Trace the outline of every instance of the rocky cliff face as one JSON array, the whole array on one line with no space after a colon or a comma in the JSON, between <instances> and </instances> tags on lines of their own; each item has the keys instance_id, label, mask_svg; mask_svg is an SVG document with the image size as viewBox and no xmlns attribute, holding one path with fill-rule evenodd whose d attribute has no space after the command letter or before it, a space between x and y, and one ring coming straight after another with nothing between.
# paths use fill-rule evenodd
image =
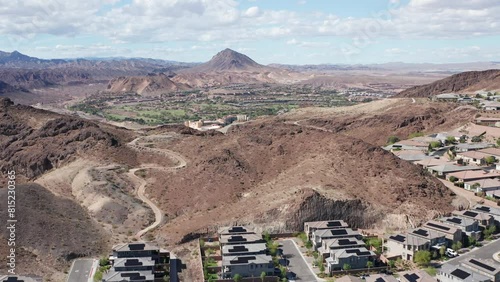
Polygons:
<instances>
[{"instance_id":1,"label":"rocky cliff face","mask_svg":"<svg viewBox=\"0 0 500 282\"><path fill-rule=\"evenodd\" d=\"M485 89L490 90L496 90L500 89L500 70L488 70L484 71L477 71L465 72L453 75L447 78L426 85L413 87L399 93L396 97L428 97L443 93L469 91L473 91Z\"/></svg>"},{"instance_id":2,"label":"rocky cliff face","mask_svg":"<svg viewBox=\"0 0 500 282\"><path fill-rule=\"evenodd\" d=\"M10 169L15 169L18 173L30 178L36 177L66 161L72 160L78 154L91 154L98 151L108 156L113 151L117 152L125 148L120 140L122 136L116 135L94 123L77 118L58 115L24 106L14 105L9 99L2 99L0 105L0 172L4 172ZM132 160L135 155L131 154Z\"/></svg>"},{"instance_id":3,"label":"rocky cliff face","mask_svg":"<svg viewBox=\"0 0 500 282\"><path fill-rule=\"evenodd\" d=\"M384 214L374 210L372 206L358 199L344 200L340 200L330 199L325 197L316 191L308 189L303 194L299 201L298 201L290 207L291 214L285 215L285 228L288 230L302 230L305 222L314 221L321 221L335 219L341 219L347 222L353 228L370 228L376 223L384 218Z\"/></svg>"}]
</instances>

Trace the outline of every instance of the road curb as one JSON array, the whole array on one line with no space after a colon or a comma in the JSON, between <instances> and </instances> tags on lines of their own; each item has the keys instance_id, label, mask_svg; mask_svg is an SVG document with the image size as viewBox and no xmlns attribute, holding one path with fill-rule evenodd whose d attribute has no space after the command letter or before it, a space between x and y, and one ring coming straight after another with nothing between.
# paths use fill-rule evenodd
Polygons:
<instances>
[{"instance_id":1,"label":"road curb","mask_svg":"<svg viewBox=\"0 0 500 282\"><path fill-rule=\"evenodd\" d=\"M499 255L500 257L500 252L497 252L493 254L493 259L498 262L500 262L500 258Z\"/></svg>"},{"instance_id":2,"label":"road curb","mask_svg":"<svg viewBox=\"0 0 500 282\"><path fill-rule=\"evenodd\" d=\"M312 269L312 265L309 264L301 251L299 247L296 243L295 240L291 239L286 239L284 240L288 240L292 242L298 251L298 252L308 267L311 272L316 278L317 281L321 281L322 282L327 280L321 278L317 276L313 268Z\"/></svg>"},{"instance_id":3,"label":"road curb","mask_svg":"<svg viewBox=\"0 0 500 282\"><path fill-rule=\"evenodd\" d=\"M73 260L72 264L68 273L68 276L66 280L68 282L70 282L69 279L73 270L74 265L76 261L77 260Z\"/></svg>"}]
</instances>

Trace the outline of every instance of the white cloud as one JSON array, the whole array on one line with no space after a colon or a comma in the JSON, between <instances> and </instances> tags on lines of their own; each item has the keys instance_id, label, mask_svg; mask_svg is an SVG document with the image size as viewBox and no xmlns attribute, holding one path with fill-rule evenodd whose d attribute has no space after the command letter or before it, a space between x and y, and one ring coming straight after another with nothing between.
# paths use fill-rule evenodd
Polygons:
<instances>
[{"instance_id":1,"label":"white cloud","mask_svg":"<svg viewBox=\"0 0 500 282\"><path fill-rule=\"evenodd\" d=\"M259 16L261 12L259 8L260 7L254 6L249 8L244 12L244 16L249 17L255 17Z\"/></svg>"},{"instance_id":2,"label":"white cloud","mask_svg":"<svg viewBox=\"0 0 500 282\"><path fill-rule=\"evenodd\" d=\"M279 38L287 39L294 38L300 39L302 47L323 47L327 44L320 40L304 41L305 37L339 36L351 38L356 48L362 48L380 38L468 38L476 36L500 35L500 2L496 0L456 0L452 2L439 0L411 0L408 4L403 6L396 0L391 0L386 9L369 17L359 18L342 17L323 11L312 13L301 13L289 10L269 10L254 6L243 10L236 0L135 0L123 6L119 0L74 0L70 1L54 0L17 0L12 1L0 0L0 35L31 37L36 34L49 34L61 36L90 35L100 35L115 43L190 41L210 42L230 40L257 40Z\"/></svg>"}]
</instances>

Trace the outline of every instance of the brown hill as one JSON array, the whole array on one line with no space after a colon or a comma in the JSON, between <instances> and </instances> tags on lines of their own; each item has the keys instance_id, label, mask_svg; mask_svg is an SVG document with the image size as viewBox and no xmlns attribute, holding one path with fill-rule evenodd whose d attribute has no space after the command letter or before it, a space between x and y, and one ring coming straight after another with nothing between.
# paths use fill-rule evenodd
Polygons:
<instances>
[{"instance_id":1,"label":"brown hill","mask_svg":"<svg viewBox=\"0 0 500 282\"><path fill-rule=\"evenodd\" d=\"M16 91L16 88L2 81L0 81L0 94L8 93Z\"/></svg>"},{"instance_id":2,"label":"brown hill","mask_svg":"<svg viewBox=\"0 0 500 282\"><path fill-rule=\"evenodd\" d=\"M237 52L230 49L225 49L217 54L209 61L200 65L186 69L180 70L178 75L173 78L173 81L186 84L195 87L201 87L223 85L235 83L250 83L252 84L265 82L269 83L294 81L296 80L291 72L286 70L265 66L257 63L246 55Z\"/></svg>"},{"instance_id":3,"label":"brown hill","mask_svg":"<svg viewBox=\"0 0 500 282\"><path fill-rule=\"evenodd\" d=\"M187 168L172 175L166 175L159 172L152 175L158 184L151 192L171 219L160 234L175 242L188 233L206 232L207 228L239 222L282 231L300 231L304 221L340 218L359 228L384 227L393 224L398 227L406 226L405 217L409 216L413 222L419 222L437 214L451 211L451 193L439 182L416 166L401 160L390 153L356 138L284 123L280 121L263 121L235 127L228 135L184 136L168 147L182 154L190 161ZM391 218L397 219L388 224Z\"/></svg>"},{"instance_id":4,"label":"brown hill","mask_svg":"<svg viewBox=\"0 0 500 282\"><path fill-rule=\"evenodd\" d=\"M135 154L127 153L123 142L131 138L132 134L127 131L68 116L64 116L22 105L15 105L8 99L0 99L0 173L4 173L8 170L15 169L17 173L28 178L33 178L74 159L79 154L88 154L106 158L115 159L120 162L133 164L135 160Z\"/></svg>"},{"instance_id":5,"label":"brown hill","mask_svg":"<svg viewBox=\"0 0 500 282\"><path fill-rule=\"evenodd\" d=\"M56 196L41 186L34 184L24 185L19 183L16 188L16 218L18 222L16 226L16 263L16 273L28 273L46 276L52 273L54 268L62 272L69 267L70 260L84 256L97 256L101 254L105 247L107 239L87 213L77 202ZM8 244L2 244L0 251L1 257L6 257L8 253ZM9 236L7 228L2 228L0 235L2 241ZM0 189L0 197L7 200L7 189ZM0 273L7 273L7 265L3 262L0 266ZM1 201L0 207L2 211L7 211L7 201ZM2 212L0 218L3 222L7 221L7 212ZM64 281L62 278L54 281Z\"/></svg>"},{"instance_id":6,"label":"brown hill","mask_svg":"<svg viewBox=\"0 0 500 282\"><path fill-rule=\"evenodd\" d=\"M396 97L428 97L442 93L457 92L471 92L479 90L496 90L500 89L500 70L496 69L491 70L463 72L426 85L412 87L399 93Z\"/></svg>"},{"instance_id":7,"label":"brown hill","mask_svg":"<svg viewBox=\"0 0 500 282\"><path fill-rule=\"evenodd\" d=\"M116 93L123 92L134 92L139 94L154 93L159 93L175 91L188 89L189 87L185 85L173 82L166 74L150 74L146 76L122 77L114 78L108 83L107 90L108 91Z\"/></svg>"},{"instance_id":8,"label":"brown hill","mask_svg":"<svg viewBox=\"0 0 500 282\"><path fill-rule=\"evenodd\" d=\"M259 71L271 69L263 65L257 63L246 55L237 52L228 48L214 55L211 60L207 62L197 66L188 69L185 71L190 72L206 73L213 72L225 72L229 71L233 72L242 71Z\"/></svg>"},{"instance_id":9,"label":"brown hill","mask_svg":"<svg viewBox=\"0 0 500 282\"><path fill-rule=\"evenodd\" d=\"M470 106L458 106L452 103L433 103L419 98L413 104L411 99L399 99L393 98L354 106L346 108L304 108L280 117L290 122L295 122L301 125L317 128L361 139L374 145L381 146L386 145L388 137L394 135L403 140L408 138L409 134L418 132L431 133L451 130L472 121L477 112L477 108Z\"/></svg>"}]
</instances>

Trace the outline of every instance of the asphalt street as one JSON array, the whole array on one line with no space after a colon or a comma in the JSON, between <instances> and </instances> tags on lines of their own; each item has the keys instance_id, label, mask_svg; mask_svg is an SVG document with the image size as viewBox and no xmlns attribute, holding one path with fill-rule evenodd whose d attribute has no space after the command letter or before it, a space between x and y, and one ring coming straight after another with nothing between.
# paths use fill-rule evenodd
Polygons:
<instances>
[{"instance_id":1,"label":"asphalt street","mask_svg":"<svg viewBox=\"0 0 500 282\"><path fill-rule=\"evenodd\" d=\"M89 276L94 260L92 259L77 259L79 260L75 260L70 271L70 273L68 277L68 282L88 282L90 277Z\"/></svg>"},{"instance_id":2,"label":"asphalt street","mask_svg":"<svg viewBox=\"0 0 500 282\"><path fill-rule=\"evenodd\" d=\"M281 241L283 253L285 257L289 260L289 271L295 273L296 275L295 281L306 282L313 282L317 281L316 276L312 273L307 264L302 257L299 250L295 246L292 241L288 240Z\"/></svg>"},{"instance_id":3,"label":"asphalt street","mask_svg":"<svg viewBox=\"0 0 500 282\"><path fill-rule=\"evenodd\" d=\"M494 241L481 247L464 254L459 255L459 256L448 261L448 263L452 264L453 265L459 265L461 261L465 260L469 258L489 259L493 260L493 254L499 252L500 250L500 239L498 239Z\"/></svg>"}]
</instances>

